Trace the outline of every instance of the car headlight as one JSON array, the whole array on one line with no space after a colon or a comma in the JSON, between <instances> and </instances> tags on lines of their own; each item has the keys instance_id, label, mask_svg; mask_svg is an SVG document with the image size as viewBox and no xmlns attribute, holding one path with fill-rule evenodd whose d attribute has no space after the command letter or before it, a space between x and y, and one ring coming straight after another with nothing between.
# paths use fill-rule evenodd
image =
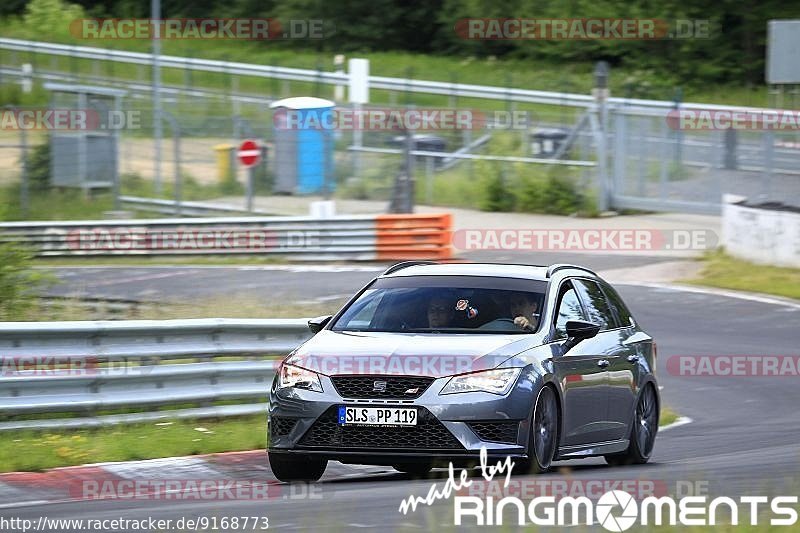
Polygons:
<instances>
[{"instance_id":1,"label":"car headlight","mask_svg":"<svg viewBox=\"0 0 800 533\"><path fill-rule=\"evenodd\" d=\"M506 394L511 387L522 370L521 368L511 368L507 369L499 369L454 376L445 386L439 394L449 394L469 392L487 392L500 395Z\"/></svg>"},{"instance_id":2,"label":"car headlight","mask_svg":"<svg viewBox=\"0 0 800 533\"><path fill-rule=\"evenodd\" d=\"M318 373L288 364L282 364L279 370L279 389L290 387L294 387L319 392L323 391Z\"/></svg>"}]
</instances>

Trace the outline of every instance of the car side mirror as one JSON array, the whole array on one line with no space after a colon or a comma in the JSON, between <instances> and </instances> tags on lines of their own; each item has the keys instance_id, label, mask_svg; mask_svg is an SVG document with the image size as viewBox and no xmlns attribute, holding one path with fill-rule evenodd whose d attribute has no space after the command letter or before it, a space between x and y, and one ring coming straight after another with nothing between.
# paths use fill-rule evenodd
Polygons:
<instances>
[{"instance_id":1,"label":"car side mirror","mask_svg":"<svg viewBox=\"0 0 800 533\"><path fill-rule=\"evenodd\" d=\"M601 326L588 321L576 320L571 320L566 322L565 328L566 326L567 339L564 345L565 350L569 350L583 340L595 337L599 333Z\"/></svg>"},{"instance_id":2,"label":"car side mirror","mask_svg":"<svg viewBox=\"0 0 800 533\"><path fill-rule=\"evenodd\" d=\"M307 321L308 327L313 334L315 334L325 327L332 317L332 315L326 315L313 318Z\"/></svg>"}]
</instances>

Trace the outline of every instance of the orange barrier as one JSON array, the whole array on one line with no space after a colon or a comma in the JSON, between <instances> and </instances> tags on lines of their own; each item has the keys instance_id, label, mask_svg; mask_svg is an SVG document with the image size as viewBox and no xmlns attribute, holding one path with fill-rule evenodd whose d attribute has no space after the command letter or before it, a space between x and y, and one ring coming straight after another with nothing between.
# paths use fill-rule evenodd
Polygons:
<instances>
[{"instance_id":1,"label":"orange barrier","mask_svg":"<svg viewBox=\"0 0 800 533\"><path fill-rule=\"evenodd\" d=\"M452 237L452 215L448 213L442 214L402 214L380 215L376 216L376 260L396 260L427 259L444 260L453 258Z\"/></svg>"}]
</instances>

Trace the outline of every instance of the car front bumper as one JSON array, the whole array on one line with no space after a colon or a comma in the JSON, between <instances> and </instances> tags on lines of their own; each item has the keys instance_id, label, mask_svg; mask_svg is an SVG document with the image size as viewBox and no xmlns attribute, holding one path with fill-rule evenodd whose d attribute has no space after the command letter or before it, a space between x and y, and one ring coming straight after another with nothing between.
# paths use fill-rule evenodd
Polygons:
<instances>
[{"instance_id":1,"label":"car front bumper","mask_svg":"<svg viewBox=\"0 0 800 533\"><path fill-rule=\"evenodd\" d=\"M438 378L417 398L412 400L345 398L338 393L329 377L320 375L323 393L295 388L276 390L275 383L270 393L268 438L270 453L309 454L350 463L371 464L393 464L404 461L429 459L435 462L455 462L474 461L485 447L489 459L509 456L523 458L526 454L534 385L522 375L508 393L502 396L484 392L476 392L442 395L438 394L450 378ZM417 407L419 415L418 427L387 428L376 426L339 426L332 414L342 405L372 407ZM493 428L503 428L501 439Z\"/></svg>"}]
</instances>

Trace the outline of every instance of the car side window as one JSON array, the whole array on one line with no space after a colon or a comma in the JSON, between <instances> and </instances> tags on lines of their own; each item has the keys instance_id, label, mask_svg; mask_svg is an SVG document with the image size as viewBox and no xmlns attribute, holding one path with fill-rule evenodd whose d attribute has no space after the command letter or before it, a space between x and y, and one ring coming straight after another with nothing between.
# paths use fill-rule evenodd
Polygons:
<instances>
[{"instance_id":1,"label":"car side window","mask_svg":"<svg viewBox=\"0 0 800 533\"><path fill-rule=\"evenodd\" d=\"M572 320L587 320L585 312L578 297L574 288L569 281L561 286L560 291L561 295L559 300L555 326L556 332L558 338L566 338L566 322Z\"/></svg>"},{"instance_id":2,"label":"car side window","mask_svg":"<svg viewBox=\"0 0 800 533\"><path fill-rule=\"evenodd\" d=\"M611 309L611 307L605 295L596 282L588 280L575 280L575 285L578 289L585 305L589 317L589 321L601 325L601 331L618 327L616 323L616 319Z\"/></svg>"},{"instance_id":3,"label":"car side window","mask_svg":"<svg viewBox=\"0 0 800 533\"><path fill-rule=\"evenodd\" d=\"M615 289L609 285L604 283L601 287L611 305L616 312L616 314L619 320L619 327L629 327L635 325L635 322L629 310Z\"/></svg>"}]
</instances>

